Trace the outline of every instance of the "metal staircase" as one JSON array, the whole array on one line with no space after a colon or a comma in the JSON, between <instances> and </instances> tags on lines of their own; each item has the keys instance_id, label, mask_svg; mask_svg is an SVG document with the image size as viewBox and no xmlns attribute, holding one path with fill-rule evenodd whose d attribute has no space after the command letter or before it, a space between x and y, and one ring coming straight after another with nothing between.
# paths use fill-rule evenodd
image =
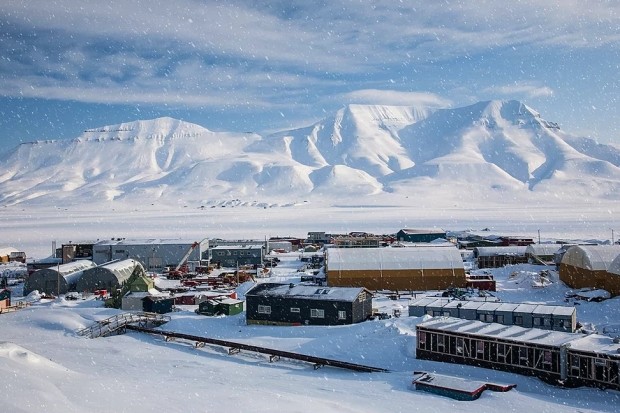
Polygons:
<instances>
[{"instance_id":1,"label":"metal staircase","mask_svg":"<svg viewBox=\"0 0 620 413\"><path fill-rule=\"evenodd\" d=\"M154 326L159 326L170 321L170 317L160 314L144 312L136 313L121 313L103 320L99 321L88 327L81 329L76 332L77 335L91 338L104 337L113 334L121 334L125 332L127 325L136 325L139 327L146 328Z\"/></svg>"}]
</instances>

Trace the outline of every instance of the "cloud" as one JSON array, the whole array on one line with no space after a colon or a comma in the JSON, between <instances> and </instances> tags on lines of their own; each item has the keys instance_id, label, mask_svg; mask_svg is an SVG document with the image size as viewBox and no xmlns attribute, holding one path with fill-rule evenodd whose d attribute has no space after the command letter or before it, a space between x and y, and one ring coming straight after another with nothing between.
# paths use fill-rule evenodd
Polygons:
<instances>
[{"instance_id":1,"label":"cloud","mask_svg":"<svg viewBox=\"0 0 620 413\"><path fill-rule=\"evenodd\" d=\"M495 86L484 89L483 92L496 95L513 96L523 96L529 98L540 98L553 96L554 92L550 87L528 82L519 82L512 84L499 86Z\"/></svg>"},{"instance_id":2,"label":"cloud","mask_svg":"<svg viewBox=\"0 0 620 413\"><path fill-rule=\"evenodd\" d=\"M409 106L442 107L447 107L451 106L452 102L433 93L427 92L410 92L390 90L368 89L354 91L340 95L338 98L343 100L345 103L362 104L377 104L386 105Z\"/></svg>"}]
</instances>

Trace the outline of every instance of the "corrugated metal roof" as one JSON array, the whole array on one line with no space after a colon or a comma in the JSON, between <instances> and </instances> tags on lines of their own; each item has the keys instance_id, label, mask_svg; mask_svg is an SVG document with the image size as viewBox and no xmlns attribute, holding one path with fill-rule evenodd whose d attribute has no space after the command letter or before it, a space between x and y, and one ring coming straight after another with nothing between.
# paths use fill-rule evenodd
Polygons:
<instances>
[{"instance_id":1,"label":"corrugated metal roof","mask_svg":"<svg viewBox=\"0 0 620 413\"><path fill-rule=\"evenodd\" d=\"M245 294L246 296L277 296L293 298L293 297L318 300L341 301L355 301L361 292L366 290L364 288L348 287L324 287L289 284L267 283L259 283Z\"/></svg>"},{"instance_id":2,"label":"corrugated metal roof","mask_svg":"<svg viewBox=\"0 0 620 413\"><path fill-rule=\"evenodd\" d=\"M421 323L418 326L446 331L498 338L517 341L525 341L531 343L558 346L574 340L583 336L577 333L569 333L552 331L533 328L525 328L517 326L510 326L494 323L487 323L479 321L462 319L450 317L437 317Z\"/></svg>"},{"instance_id":3,"label":"corrugated metal roof","mask_svg":"<svg viewBox=\"0 0 620 413\"><path fill-rule=\"evenodd\" d=\"M523 246L498 246L496 247L476 247L475 249L477 256L488 256L509 255L513 255L524 256L526 252L527 247Z\"/></svg>"},{"instance_id":4,"label":"corrugated metal roof","mask_svg":"<svg viewBox=\"0 0 620 413\"><path fill-rule=\"evenodd\" d=\"M330 271L347 270L390 270L413 269L464 269L462 258L458 249L450 248L419 247L415 248L391 248L331 248L327 250L327 266Z\"/></svg>"}]
</instances>

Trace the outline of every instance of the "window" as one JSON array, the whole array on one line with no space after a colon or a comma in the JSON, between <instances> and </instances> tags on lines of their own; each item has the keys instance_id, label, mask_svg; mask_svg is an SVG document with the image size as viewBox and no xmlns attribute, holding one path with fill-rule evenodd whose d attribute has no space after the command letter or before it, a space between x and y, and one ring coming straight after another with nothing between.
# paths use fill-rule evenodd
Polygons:
<instances>
[{"instance_id":1,"label":"window","mask_svg":"<svg viewBox=\"0 0 620 413\"><path fill-rule=\"evenodd\" d=\"M497 347L497 352L498 356L503 357L506 355L506 348L505 344L498 344Z\"/></svg>"},{"instance_id":2,"label":"window","mask_svg":"<svg viewBox=\"0 0 620 413\"><path fill-rule=\"evenodd\" d=\"M487 314L486 317L486 321L489 322L493 322L494 320L494 316L491 314Z\"/></svg>"},{"instance_id":3,"label":"window","mask_svg":"<svg viewBox=\"0 0 620 413\"><path fill-rule=\"evenodd\" d=\"M476 349L477 353L484 353L484 342L482 341L477 341L476 344Z\"/></svg>"},{"instance_id":4,"label":"window","mask_svg":"<svg viewBox=\"0 0 620 413\"><path fill-rule=\"evenodd\" d=\"M456 350L457 354L463 354L464 348L464 339L459 337L457 337L456 342Z\"/></svg>"},{"instance_id":5,"label":"window","mask_svg":"<svg viewBox=\"0 0 620 413\"><path fill-rule=\"evenodd\" d=\"M551 327L552 325L552 320L549 318L545 318L544 320L543 318L543 323L545 327Z\"/></svg>"},{"instance_id":6,"label":"window","mask_svg":"<svg viewBox=\"0 0 620 413\"><path fill-rule=\"evenodd\" d=\"M271 314L271 306L262 305L258 305L258 313L263 314Z\"/></svg>"},{"instance_id":7,"label":"window","mask_svg":"<svg viewBox=\"0 0 620 413\"><path fill-rule=\"evenodd\" d=\"M311 309L311 318L324 318L324 310L320 309Z\"/></svg>"},{"instance_id":8,"label":"window","mask_svg":"<svg viewBox=\"0 0 620 413\"><path fill-rule=\"evenodd\" d=\"M483 314L479 314L478 317L479 321L483 321L484 323L485 319L485 315Z\"/></svg>"},{"instance_id":9,"label":"window","mask_svg":"<svg viewBox=\"0 0 620 413\"><path fill-rule=\"evenodd\" d=\"M496 318L496 322L502 324L504 324L504 315L497 315Z\"/></svg>"},{"instance_id":10,"label":"window","mask_svg":"<svg viewBox=\"0 0 620 413\"><path fill-rule=\"evenodd\" d=\"M444 311L443 314L444 317L449 317L450 315L451 314L447 311Z\"/></svg>"},{"instance_id":11,"label":"window","mask_svg":"<svg viewBox=\"0 0 620 413\"><path fill-rule=\"evenodd\" d=\"M523 325L523 317L521 316L515 316L514 321L515 325Z\"/></svg>"},{"instance_id":12,"label":"window","mask_svg":"<svg viewBox=\"0 0 620 413\"><path fill-rule=\"evenodd\" d=\"M539 317L534 317L533 322L534 326L540 326L541 324L541 318Z\"/></svg>"},{"instance_id":13,"label":"window","mask_svg":"<svg viewBox=\"0 0 620 413\"><path fill-rule=\"evenodd\" d=\"M440 348L443 349L445 344L445 336L443 335L438 335L437 338L437 343L438 347L442 347Z\"/></svg>"},{"instance_id":14,"label":"window","mask_svg":"<svg viewBox=\"0 0 620 413\"><path fill-rule=\"evenodd\" d=\"M341 320L345 320L346 318L346 311L338 311L338 319Z\"/></svg>"},{"instance_id":15,"label":"window","mask_svg":"<svg viewBox=\"0 0 620 413\"><path fill-rule=\"evenodd\" d=\"M292 307L290 309L291 314L292 313L300 313L300 308Z\"/></svg>"},{"instance_id":16,"label":"window","mask_svg":"<svg viewBox=\"0 0 620 413\"><path fill-rule=\"evenodd\" d=\"M433 311L433 316L436 317L440 317L442 314L442 312L440 311Z\"/></svg>"},{"instance_id":17,"label":"window","mask_svg":"<svg viewBox=\"0 0 620 413\"><path fill-rule=\"evenodd\" d=\"M547 365L551 365L552 363L552 355L551 351L547 350L546 349L543 353L543 364Z\"/></svg>"},{"instance_id":18,"label":"window","mask_svg":"<svg viewBox=\"0 0 620 413\"><path fill-rule=\"evenodd\" d=\"M418 335L418 341L420 345L420 346L424 346L426 342L426 332L419 332Z\"/></svg>"}]
</instances>

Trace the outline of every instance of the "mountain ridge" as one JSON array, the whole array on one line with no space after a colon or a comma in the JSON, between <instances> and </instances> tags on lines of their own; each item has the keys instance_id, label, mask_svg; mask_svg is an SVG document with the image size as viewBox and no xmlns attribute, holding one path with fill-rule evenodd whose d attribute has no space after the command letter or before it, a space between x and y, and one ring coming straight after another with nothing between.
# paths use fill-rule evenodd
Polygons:
<instances>
[{"instance_id":1,"label":"mountain ridge","mask_svg":"<svg viewBox=\"0 0 620 413\"><path fill-rule=\"evenodd\" d=\"M38 141L21 145L4 157L0 171L0 205L26 204L48 205L93 202L141 202L174 204L215 205L241 199L251 204L289 204L302 200L358 203L360 196L406 202L419 196L433 197L438 204L448 199L488 200L494 197L541 202L550 197L569 200L587 195L593 199L620 200L620 149L566 133L556 123L544 120L538 112L521 102L493 100L458 108L442 109L410 106L348 105L310 126L262 136L252 133L214 132L199 125L168 117L135 121L89 129L74 139Z\"/></svg>"}]
</instances>

